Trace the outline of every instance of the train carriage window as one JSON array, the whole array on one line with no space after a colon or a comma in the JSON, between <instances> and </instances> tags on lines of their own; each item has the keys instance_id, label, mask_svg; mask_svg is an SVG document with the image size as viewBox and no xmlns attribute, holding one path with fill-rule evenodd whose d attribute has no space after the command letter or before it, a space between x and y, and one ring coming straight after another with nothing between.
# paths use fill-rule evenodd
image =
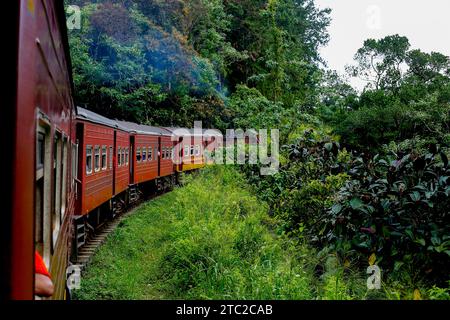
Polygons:
<instances>
[{"instance_id":1,"label":"train carriage window","mask_svg":"<svg viewBox=\"0 0 450 320\"><path fill-rule=\"evenodd\" d=\"M198 156L200 155L200 147L201 146L197 145L195 147L195 155Z\"/></svg>"},{"instance_id":2,"label":"train carriage window","mask_svg":"<svg viewBox=\"0 0 450 320\"><path fill-rule=\"evenodd\" d=\"M120 146L118 149L117 159L118 167L120 167L122 165L121 160L121 152L122 150Z\"/></svg>"},{"instance_id":3,"label":"train carriage window","mask_svg":"<svg viewBox=\"0 0 450 320\"><path fill-rule=\"evenodd\" d=\"M94 153L94 164L95 172L101 171L100 170L100 148L99 146L95 146Z\"/></svg>"},{"instance_id":4,"label":"train carriage window","mask_svg":"<svg viewBox=\"0 0 450 320\"><path fill-rule=\"evenodd\" d=\"M63 140L62 156L61 171L62 177L61 198L61 203L60 220L62 224L66 209L67 193L67 180L68 172L67 168L68 154L68 141L67 137L64 137Z\"/></svg>"},{"instance_id":5,"label":"train carriage window","mask_svg":"<svg viewBox=\"0 0 450 320\"><path fill-rule=\"evenodd\" d=\"M144 146L142 149L142 160L143 162L147 161L147 150Z\"/></svg>"},{"instance_id":6,"label":"train carriage window","mask_svg":"<svg viewBox=\"0 0 450 320\"><path fill-rule=\"evenodd\" d=\"M60 133L55 132L54 138L53 157L53 189L52 210L51 225L52 235L51 250L53 250L55 246L58 236L60 228L61 222L61 189L62 185L61 181L62 163L62 138Z\"/></svg>"},{"instance_id":7,"label":"train carriage window","mask_svg":"<svg viewBox=\"0 0 450 320\"><path fill-rule=\"evenodd\" d=\"M107 146L102 146L101 162L101 166L102 170L106 170L107 168Z\"/></svg>"},{"instance_id":8,"label":"train carriage window","mask_svg":"<svg viewBox=\"0 0 450 320\"><path fill-rule=\"evenodd\" d=\"M125 159L127 167L129 164L129 149L127 146L126 150L126 154Z\"/></svg>"},{"instance_id":9,"label":"train carriage window","mask_svg":"<svg viewBox=\"0 0 450 320\"><path fill-rule=\"evenodd\" d=\"M92 146L88 145L86 148L86 174L92 174L93 165L92 150Z\"/></svg>"},{"instance_id":10,"label":"train carriage window","mask_svg":"<svg viewBox=\"0 0 450 320\"><path fill-rule=\"evenodd\" d=\"M37 143L37 148L36 167L38 170L42 169L44 165L45 147L45 136L43 133L39 132L38 134Z\"/></svg>"},{"instance_id":11,"label":"train carriage window","mask_svg":"<svg viewBox=\"0 0 450 320\"><path fill-rule=\"evenodd\" d=\"M162 151L161 154L162 152L161 157L163 159L165 159L165 147L162 147Z\"/></svg>"},{"instance_id":12,"label":"train carriage window","mask_svg":"<svg viewBox=\"0 0 450 320\"><path fill-rule=\"evenodd\" d=\"M72 162L71 163L72 172L71 189L75 191L75 187L76 179L78 179L78 144L72 144L72 153L71 158Z\"/></svg>"},{"instance_id":13,"label":"train carriage window","mask_svg":"<svg viewBox=\"0 0 450 320\"><path fill-rule=\"evenodd\" d=\"M52 145L50 125L47 121L40 119L36 135L36 163L35 198L35 234L35 248L41 255L44 259L45 263L50 267L52 233L51 235L52 218L51 214L52 210Z\"/></svg>"},{"instance_id":14,"label":"train carriage window","mask_svg":"<svg viewBox=\"0 0 450 320\"><path fill-rule=\"evenodd\" d=\"M191 146L190 149L190 155L193 156L194 154L194 146Z\"/></svg>"},{"instance_id":15,"label":"train carriage window","mask_svg":"<svg viewBox=\"0 0 450 320\"><path fill-rule=\"evenodd\" d=\"M189 152L190 148L189 145L185 145L184 148L184 156L187 157L189 156Z\"/></svg>"},{"instance_id":16,"label":"train carriage window","mask_svg":"<svg viewBox=\"0 0 450 320\"><path fill-rule=\"evenodd\" d=\"M141 147L137 148L136 156L136 160L137 162L141 162L141 148L139 148Z\"/></svg>"},{"instance_id":17,"label":"train carriage window","mask_svg":"<svg viewBox=\"0 0 450 320\"><path fill-rule=\"evenodd\" d=\"M153 160L153 156L152 147L148 147L148 160L151 161Z\"/></svg>"},{"instance_id":18,"label":"train carriage window","mask_svg":"<svg viewBox=\"0 0 450 320\"><path fill-rule=\"evenodd\" d=\"M124 148L126 147L122 148L121 158L121 162L123 166L126 166L126 162L125 158L126 148Z\"/></svg>"},{"instance_id":19,"label":"train carriage window","mask_svg":"<svg viewBox=\"0 0 450 320\"><path fill-rule=\"evenodd\" d=\"M113 169L113 148L111 145L109 148L109 169Z\"/></svg>"}]
</instances>

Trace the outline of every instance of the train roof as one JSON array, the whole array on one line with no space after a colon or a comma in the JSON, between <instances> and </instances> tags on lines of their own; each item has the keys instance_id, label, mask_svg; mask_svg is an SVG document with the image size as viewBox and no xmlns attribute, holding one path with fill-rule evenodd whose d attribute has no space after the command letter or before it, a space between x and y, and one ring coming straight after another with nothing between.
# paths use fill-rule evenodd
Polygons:
<instances>
[{"instance_id":1,"label":"train roof","mask_svg":"<svg viewBox=\"0 0 450 320\"><path fill-rule=\"evenodd\" d=\"M124 130L126 130L126 128L120 125L117 121L107 118L89 110L85 109L81 107L77 107L77 118L81 120L84 120L99 124L105 125L110 127L117 128Z\"/></svg>"},{"instance_id":2,"label":"train roof","mask_svg":"<svg viewBox=\"0 0 450 320\"><path fill-rule=\"evenodd\" d=\"M126 128L130 131L137 132L135 133L148 134L166 136L172 136L172 132L164 128L152 126L138 124L131 122L117 120L117 123L122 126Z\"/></svg>"},{"instance_id":3,"label":"train roof","mask_svg":"<svg viewBox=\"0 0 450 320\"><path fill-rule=\"evenodd\" d=\"M164 136L172 136L176 134L185 136L188 135L192 137L199 136L204 136L208 137L215 136L222 136L222 133L216 129L202 129L200 134L196 131L197 129L177 127L159 127L139 124L127 121L117 120L112 120L94 112L81 107L77 107L77 119L83 120L107 126L129 132L133 132L141 134L146 134Z\"/></svg>"},{"instance_id":4,"label":"train roof","mask_svg":"<svg viewBox=\"0 0 450 320\"><path fill-rule=\"evenodd\" d=\"M215 129L201 129L201 133L196 132L196 129L192 129L177 127L164 127L165 129L170 131L173 134L184 132L189 132L189 134L187 135L194 136L221 136L222 134L219 130ZM198 128L197 131L199 130Z\"/></svg>"}]
</instances>

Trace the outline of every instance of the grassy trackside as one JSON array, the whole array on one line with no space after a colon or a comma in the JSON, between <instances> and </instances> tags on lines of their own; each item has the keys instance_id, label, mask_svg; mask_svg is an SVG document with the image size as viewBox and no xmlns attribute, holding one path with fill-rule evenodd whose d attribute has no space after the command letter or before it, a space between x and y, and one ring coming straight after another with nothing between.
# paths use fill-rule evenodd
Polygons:
<instances>
[{"instance_id":1,"label":"grassy trackside","mask_svg":"<svg viewBox=\"0 0 450 320\"><path fill-rule=\"evenodd\" d=\"M309 251L304 245L292 244L285 237L276 234L273 221L269 218L266 205L258 201L237 171L232 168L221 166L208 168L187 178L184 186L143 205L132 215L123 221L97 253L82 280L82 288L76 292L76 299L318 299L341 299L364 298L366 294L364 278L357 277L356 285L347 279L345 285L340 279L340 271L335 271L316 280L313 274L317 254Z\"/></svg>"}]
</instances>

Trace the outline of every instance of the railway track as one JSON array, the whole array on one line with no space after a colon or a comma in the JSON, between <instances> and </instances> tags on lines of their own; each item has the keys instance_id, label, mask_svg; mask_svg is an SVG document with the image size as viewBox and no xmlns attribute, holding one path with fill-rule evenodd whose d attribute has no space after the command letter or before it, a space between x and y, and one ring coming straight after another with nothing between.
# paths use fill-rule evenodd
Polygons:
<instances>
[{"instance_id":1,"label":"railway track","mask_svg":"<svg viewBox=\"0 0 450 320\"><path fill-rule=\"evenodd\" d=\"M86 244L81 247L77 257L73 265L77 265L80 269L83 272L91 261L93 256L99 248L106 240L109 234L113 232L124 219L131 215L136 211L143 205L149 201L151 201L171 191L167 191L162 193L153 195L144 200L139 202L132 207L127 211L121 214L116 216L113 220L107 222L100 228L87 240Z\"/></svg>"}]
</instances>

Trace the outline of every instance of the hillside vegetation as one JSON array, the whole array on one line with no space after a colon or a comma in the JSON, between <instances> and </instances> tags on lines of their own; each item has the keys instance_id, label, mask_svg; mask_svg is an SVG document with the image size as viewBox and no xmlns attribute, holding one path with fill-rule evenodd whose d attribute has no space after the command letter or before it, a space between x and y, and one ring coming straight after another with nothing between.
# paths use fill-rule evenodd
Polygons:
<instances>
[{"instance_id":1,"label":"hillside vegetation","mask_svg":"<svg viewBox=\"0 0 450 320\"><path fill-rule=\"evenodd\" d=\"M184 186L154 200L144 204L122 222L99 250L83 278L81 291L75 291L77 299L320 299L413 298L413 290L407 290L385 283L379 292L369 292L366 287L366 275L349 265L341 264L333 252L317 252L303 243L294 242L280 231L276 221L268 216L268 206L249 191L249 187L239 172L229 167L213 167L193 176L186 177ZM425 296L436 292L421 290ZM445 298L446 293L444 289L441 293Z\"/></svg>"}]
</instances>

